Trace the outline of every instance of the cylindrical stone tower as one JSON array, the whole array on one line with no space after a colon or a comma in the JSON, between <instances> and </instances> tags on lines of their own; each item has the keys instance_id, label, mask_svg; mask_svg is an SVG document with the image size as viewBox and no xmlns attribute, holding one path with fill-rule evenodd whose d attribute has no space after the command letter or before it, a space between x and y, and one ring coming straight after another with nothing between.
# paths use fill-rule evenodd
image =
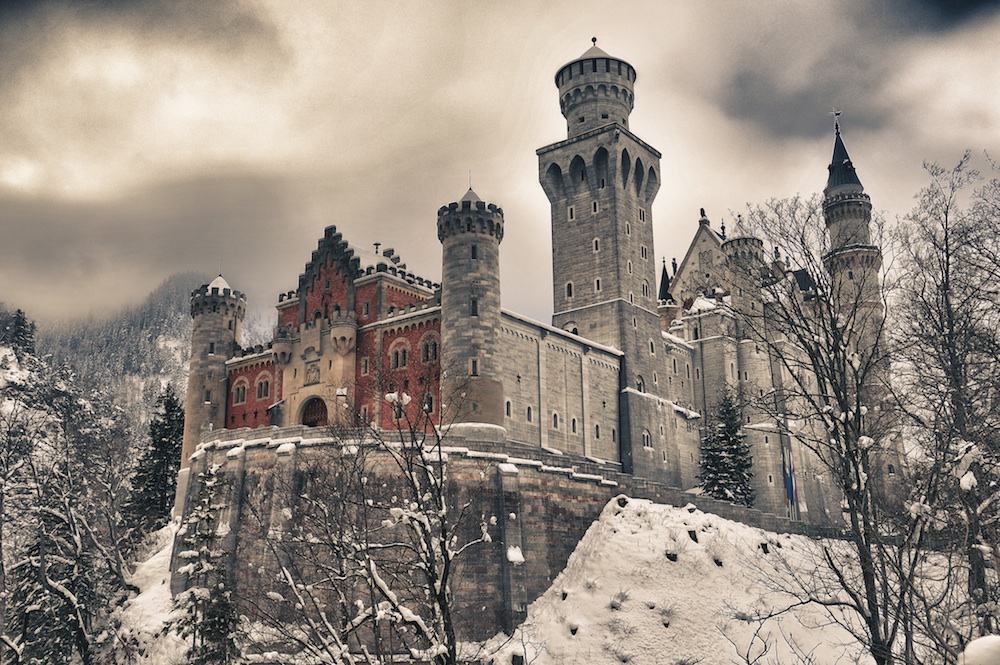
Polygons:
<instances>
[{"instance_id":1,"label":"cylindrical stone tower","mask_svg":"<svg viewBox=\"0 0 1000 665\"><path fill-rule=\"evenodd\" d=\"M503 210L493 204L485 204L471 188L461 200L438 209L437 235L443 246L441 298L442 375L441 392L443 423L480 423L503 424L503 391L500 377L498 335L500 318L499 246L503 236Z\"/></svg>"},{"instance_id":2,"label":"cylindrical stone tower","mask_svg":"<svg viewBox=\"0 0 1000 665\"><path fill-rule=\"evenodd\" d=\"M628 129L628 117L633 107L634 97L633 89L636 78L635 69L625 61L611 56L596 46L596 38L595 44L579 58L560 68L555 79L559 92L561 111L567 121L568 137L572 139L588 131L609 124L616 123Z\"/></svg>"},{"instance_id":3,"label":"cylindrical stone tower","mask_svg":"<svg viewBox=\"0 0 1000 665\"><path fill-rule=\"evenodd\" d=\"M741 229L737 226L737 234L725 241L722 246L730 291L731 306L741 315L736 318L739 325L748 318L756 319L764 314L761 293L761 279L766 257L762 239L740 233ZM744 331L738 331L739 339L744 337Z\"/></svg>"},{"instance_id":4,"label":"cylindrical stone tower","mask_svg":"<svg viewBox=\"0 0 1000 665\"><path fill-rule=\"evenodd\" d=\"M181 466L182 470L188 467L190 455L194 452L204 429L225 428L227 389L226 361L233 355L235 345L240 342L240 330L246 307L246 295L232 289L221 275L191 293L191 314L194 320L192 333L191 356L186 400L185 421Z\"/></svg>"}]
</instances>

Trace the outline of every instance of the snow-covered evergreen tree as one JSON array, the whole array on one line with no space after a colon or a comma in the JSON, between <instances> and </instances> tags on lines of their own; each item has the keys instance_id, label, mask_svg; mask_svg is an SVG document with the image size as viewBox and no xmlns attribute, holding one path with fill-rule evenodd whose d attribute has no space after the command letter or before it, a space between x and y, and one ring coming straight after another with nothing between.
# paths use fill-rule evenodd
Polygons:
<instances>
[{"instance_id":1,"label":"snow-covered evergreen tree","mask_svg":"<svg viewBox=\"0 0 1000 665\"><path fill-rule=\"evenodd\" d=\"M184 410L171 385L167 385L157 400L157 410L149 425L149 445L139 457L135 474L132 480L132 494L124 510L128 526L132 531L131 541L136 542L149 533L164 526L168 521L174 498L176 478L179 468L184 422Z\"/></svg>"},{"instance_id":2,"label":"snow-covered evergreen tree","mask_svg":"<svg viewBox=\"0 0 1000 665\"><path fill-rule=\"evenodd\" d=\"M188 576L188 588L176 596L174 604L178 616L166 627L191 642L186 662L196 665L223 665L238 662L239 654L236 638L238 623L231 586L224 561L227 553L219 548L219 514L223 506L224 482L219 473L219 465L213 465L198 475L197 481L201 487L197 500L178 534L185 549L179 553L179 558L187 562L177 571Z\"/></svg>"},{"instance_id":3,"label":"snow-covered evergreen tree","mask_svg":"<svg viewBox=\"0 0 1000 665\"><path fill-rule=\"evenodd\" d=\"M741 409L737 395L730 391L725 391L711 419L708 430L701 443L701 472L699 477L705 493L712 497L752 507L755 498L752 483L752 457L746 435L742 431Z\"/></svg>"}]
</instances>

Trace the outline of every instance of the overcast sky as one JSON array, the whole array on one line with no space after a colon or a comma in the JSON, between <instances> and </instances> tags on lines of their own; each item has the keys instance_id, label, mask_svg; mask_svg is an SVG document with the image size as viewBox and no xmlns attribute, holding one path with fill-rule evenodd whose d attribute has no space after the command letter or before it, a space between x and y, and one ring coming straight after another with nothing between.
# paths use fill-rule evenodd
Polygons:
<instances>
[{"instance_id":1,"label":"overcast sky","mask_svg":"<svg viewBox=\"0 0 1000 665\"><path fill-rule=\"evenodd\" d=\"M547 322L551 314L549 206L537 180L537 148L567 137L553 78L559 66L583 53L596 35L600 47L638 69L631 130L662 152L662 186L653 209L657 257L682 257L703 206L716 225L753 202L822 190L832 149L831 107L841 108L844 139L875 208L893 217L909 211L913 193L924 184L923 160L953 165L966 149L1000 155L1000 16L995 3L861 0L569 2L196 0L0 2L0 299L42 321L88 314L136 302L173 272L223 273L259 310L270 312L278 293L293 288L324 227L334 223L351 243L368 249L375 240L396 248L413 272L440 280L440 250L435 228L437 208L464 195L471 169L475 191L506 209L506 233L502 248L503 306Z\"/></svg>"}]
</instances>

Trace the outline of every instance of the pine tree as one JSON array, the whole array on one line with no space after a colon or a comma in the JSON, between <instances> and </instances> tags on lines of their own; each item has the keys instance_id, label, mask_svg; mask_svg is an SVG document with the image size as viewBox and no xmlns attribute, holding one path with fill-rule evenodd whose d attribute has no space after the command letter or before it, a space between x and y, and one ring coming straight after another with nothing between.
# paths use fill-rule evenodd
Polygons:
<instances>
[{"instance_id":1,"label":"pine tree","mask_svg":"<svg viewBox=\"0 0 1000 665\"><path fill-rule=\"evenodd\" d=\"M132 480L132 494L124 510L125 516L134 534L131 542L136 542L149 533L164 526L168 521L174 498L177 473L179 469L184 425L184 410L172 388L169 384L157 399L157 410L149 424L149 445L139 458L136 472Z\"/></svg>"},{"instance_id":2,"label":"pine tree","mask_svg":"<svg viewBox=\"0 0 1000 665\"><path fill-rule=\"evenodd\" d=\"M701 468L700 479L705 493L715 498L752 507L755 498L752 483L752 458L746 435L742 431L741 410L737 396L730 391L725 391L712 417L709 429L701 444Z\"/></svg>"},{"instance_id":3,"label":"pine tree","mask_svg":"<svg viewBox=\"0 0 1000 665\"><path fill-rule=\"evenodd\" d=\"M177 615L164 630L172 630L192 643L186 661L193 665L225 665L238 662L239 652L235 640L238 624L231 587L223 559L226 555L219 542L219 514L223 507L224 481L219 475L219 465L214 465L198 475L197 481L203 488L178 534L185 549L179 552L179 558L187 562L178 571L188 576L188 588L173 599Z\"/></svg>"}]
</instances>

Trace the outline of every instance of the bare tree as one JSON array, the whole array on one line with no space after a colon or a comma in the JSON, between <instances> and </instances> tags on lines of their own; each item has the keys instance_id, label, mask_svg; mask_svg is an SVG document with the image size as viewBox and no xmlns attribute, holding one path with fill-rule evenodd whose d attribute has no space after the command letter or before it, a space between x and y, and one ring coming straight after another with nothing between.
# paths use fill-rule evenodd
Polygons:
<instances>
[{"instance_id":1,"label":"bare tree","mask_svg":"<svg viewBox=\"0 0 1000 665\"><path fill-rule=\"evenodd\" d=\"M380 394L382 408L393 415L394 429L382 429L357 419L358 427L330 426L331 442L320 449L304 450L294 474L276 474L264 486L250 489L245 506L262 532L267 574L260 579L261 588L247 595L256 638L291 658L307 655L319 663L388 663L401 654L422 661L444 664L459 663L458 627L462 619L456 615L453 591L458 561L466 552L492 540L489 533L492 522L483 494L467 484L462 488L449 478L449 462L443 431L429 414L434 404L424 395L413 397L400 390ZM288 504L268 502L267 497L288 497Z\"/></svg>"},{"instance_id":2,"label":"bare tree","mask_svg":"<svg viewBox=\"0 0 1000 665\"><path fill-rule=\"evenodd\" d=\"M747 221L750 230L772 248L779 248L783 257L772 261L761 258L747 277L760 291L760 306L752 299L733 299L737 318L748 335L767 347L777 388L757 405L772 417L783 437L808 451L809 464L799 472L807 483L822 478L831 505L842 504L844 542L825 542L812 569L781 577L799 601L824 607L830 617L852 633L878 665L895 663L899 654L898 637L907 630L904 601L922 562L923 523L909 515L894 498L902 486L889 475L901 472L885 398L889 374L889 348L884 334L887 291L881 270L884 238L878 218L871 235L866 223L863 237L838 239L838 246L831 245L819 198L778 200L751 209Z\"/></svg>"},{"instance_id":3,"label":"bare tree","mask_svg":"<svg viewBox=\"0 0 1000 665\"><path fill-rule=\"evenodd\" d=\"M1000 630L1000 592L995 568L989 570L988 559L998 560L1000 484L1000 405L995 397L1000 386L1000 263L1000 247L994 227L1000 222L1000 187L996 179L976 188L979 174L970 167L968 153L949 171L933 164L925 165L931 184L919 193L916 206L905 221L906 242L902 244L901 263L904 281L895 305L898 318L896 341L900 356L898 375L903 381L897 398L908 418L910 435L917 446L917 464L925 494L923 504L934 509L922 511L949 568L926 571L935 582L922 585L914 599L913 613L931 644L947 658L954 658L968 640ZM956 571L963 571L964 584L957 585Z\"/></svg>"}]
</instances>

